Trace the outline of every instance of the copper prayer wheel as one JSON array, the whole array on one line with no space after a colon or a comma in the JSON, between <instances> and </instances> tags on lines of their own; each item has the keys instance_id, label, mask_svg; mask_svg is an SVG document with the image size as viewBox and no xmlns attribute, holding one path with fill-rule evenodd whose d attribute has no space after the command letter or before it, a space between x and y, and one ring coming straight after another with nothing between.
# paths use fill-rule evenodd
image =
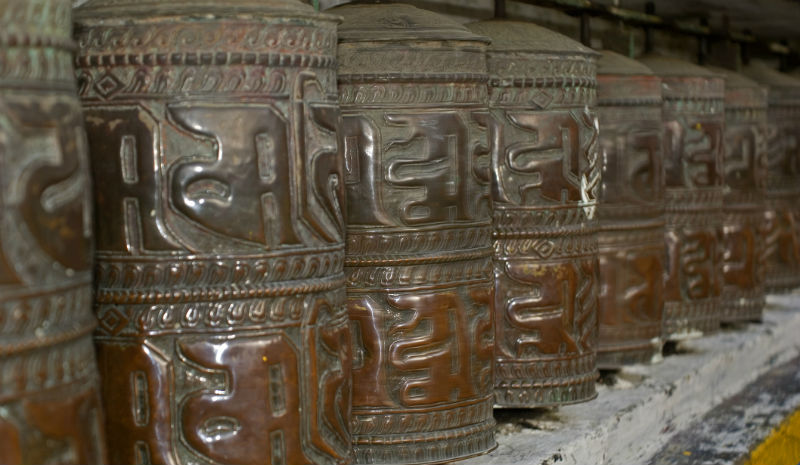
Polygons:
<instances>
[{"instance_id":1,"label":"copper prayer wheel","mask_svg":"<svg viewBox=\"0 0 800 465\"><path fill-rule=\"evenodd\" d=\"M782 73L761 62L754 62L743 68L743 74L766 87L768 94L767 127L767 161L766 198L767 209L765 255L765 285L768 292L787 292L800 286L800 79Z\"/></svg>"},{"instance_id":2,"label":"copper prayer wheel","mask_svg":"<svg viewBox=\"0 0 800 465\"><path fill-rule=\"evenodd\" d=\"M610 51L603 51L598 63L597 82L598 115L600 130L602 180L599 197L599 263L600 273L598 366L602 368L618 368L627 364L652 362L660 357L662 347L664 227L664 184L661 80L647 67L636 61Z\"/></svg>"},{"instance_id":3,"label":"copper prayer wheel","mask_svg":"<svg viewBox=\"0 0 800 465\"><path fill-rule=\"evenodd\" d=\"M0 193L0 463L7 465L35 465L49 463L84 465L106 464L97 368L91 334L96 324L91 308L92 212L86 139L73 70L74 43L71 38L71 4L69 0L10 0L0 3Z\"/></svg>"},{"instance_id":4,"label":"copper prayer wheel","mask_svg":"<svg viewBox=\"0 0 800 465\"><path fill-rule=\"evenodd\" d=\"M664 335L667 340L679 340L717 331L720 323L720 296L722 284L721 247L723 186L722 159L724 116L724 79L706 69L684 61L659 55L650 55L639 60L662 78L663 106L665 186L666 256L664 290Z\"/></svg>"},{"instance_id":5,"label":"copper prayer wheel","mask_svg":"<svg viewBox=\"0 0 800 465\"><path fill-rule=\"evenodd\" d=\"M90 0L77 10L78 74L86 119L98 216L95 308L100 325L95 337L99 356L111 463L276 464L333 464L350 462L351 343L344 288L344 185L335 71L336 20L294 0L169 0Z\"/></svg>"},{"instance_id":6,"label":"copper prayer wheel","mask_svg":"<svg viewBox=\"0 0 800 465\"><path fill-rule=\"evenodd\" d=\"M495 403L504 407L533 407L559 405L589 400L595 397L597 322L597 197L600 175L597 122L595 115L597 53L566 37L530 23L497 20L469 24L470 29L493 39L489 51L490 101L492 132L491 185L493 217L495 296Z\"/></svg>"},{"instance_id":7,"label":"copper prayer wheel","mask_svg":"<svg viewBox=\"0 0 800 465\"><path fill-rule=\"evenodd\" d=\"M421 463L450 461L482 453L495 446L492 410L492 370L493 330L490 308L492 294L491 225L489 210L489 163L486 49L487 39L474 34L448 18L403 4L365 5L347 5L330 11L345 17L339 31L339 95L344 121L346 182L348 202L346 268L349 315L353 329L353 438L356 463Z\"/></svg>"},{"instance_id":8,"label":"copper prayer wheel","mask_svg":"<svg viewBox=\"0 0 800 465\"><path fill-rule=\"evenodd\" d=\"M722 249L722 261L723 285L720 306L722 323L742 321L761 321L765 303L764 286L764 258L766 229L765 212L765 186L767 166L767 92L765 88L740 74L721 68L709 68L725 79L724 180Z\"/></svg>"}]
</instances>

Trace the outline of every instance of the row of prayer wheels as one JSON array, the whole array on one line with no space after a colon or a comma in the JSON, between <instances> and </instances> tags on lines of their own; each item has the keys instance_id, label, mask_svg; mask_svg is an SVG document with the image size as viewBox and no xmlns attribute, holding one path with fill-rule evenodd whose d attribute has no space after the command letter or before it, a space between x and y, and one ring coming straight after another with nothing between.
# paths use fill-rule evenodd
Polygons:
<instances>
[{"instance_id":1,"label":"row of prayer wheels","mask_svg":"<svg viewBox=\"0 0 800 465\"><path fill-rule=\"evenodd\" d=\"M90 0L75 10L75 46L70 0L12 0L0 4L0 464L260 464L431 463L483 454L495 446L493 407L544 407L593 399L598 369L658 360L663 342L714 332L722 322L760 321L767 292L788 291L800 283L800 80L755 63L738 74L651 54L635 61L610 52L599 53L531 23L495 20L463 25L403 4L349 4L322 14L295 0Z\"/></svg>"}]
</instances>

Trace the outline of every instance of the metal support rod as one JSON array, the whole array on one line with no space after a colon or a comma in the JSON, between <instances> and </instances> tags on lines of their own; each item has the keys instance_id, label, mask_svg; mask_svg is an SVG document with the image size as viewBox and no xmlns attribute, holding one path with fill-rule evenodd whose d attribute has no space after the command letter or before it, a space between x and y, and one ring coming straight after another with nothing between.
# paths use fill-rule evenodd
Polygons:
<instances>
[{"instance_id":1,"label":"metal support rod","mask_svg":"<svg viewBox=\"0 0 800 465\"><path fill-rule=\"evenodd\" d=\"M654 32L652 27L645 27L645 41L644 48L646 53L652 52L654 49ZM651 15L655 15L655 3L652 1L648 1L645 6L645 10L646 14Z\"/></svg>"},{"instance_id":2,"label":"metal support rod","mask_svg":"<svg viewBox=\"0 0 800 465\"><path fill-rule=\"evenodd\" d=\"M580 16L580 40L582 44L588 47L591 47L591 20L590 16L588 12L582 12Z\"/></svg>"},{"instance_id":3,"label":"metal support rod","mask_svg":"<svg viewBox=\"0 0 800 465\"><path fill-rule=\"evenodd\" d=\"M697 60L700 65L706 65L708 61L710 44L707 36L702 35L697 37L698 43L698 47ZM704 18L700 20L702 27L708 27L708 20Z\"/></svg>"},{"instance_id":4,"label":"metal support rod","mask_svg":"<svg viewBox=\"0 0 800 465\"><path fill-rule=\"evenodd\" d=\"M494 14L495 18L507 18L506 5L506 0L495 0L494 5Z\"/></svg>"}]
</instances>

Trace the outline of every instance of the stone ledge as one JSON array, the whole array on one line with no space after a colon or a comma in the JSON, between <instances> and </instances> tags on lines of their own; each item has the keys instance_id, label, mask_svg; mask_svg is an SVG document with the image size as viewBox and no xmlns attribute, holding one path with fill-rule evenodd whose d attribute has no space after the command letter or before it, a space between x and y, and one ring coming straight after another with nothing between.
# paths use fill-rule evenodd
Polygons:
<instances>
[{"instance_id":1,"label":"stone ledge","mask_svg":"<svg viewBox=\"0 0 800 465\"><path fill-rule=\"evenodd\" d=\"M660 364L631 366L598 384L599 396L592 402L548 410L495 410L498 421L498 448L490 454L458 463L463 465L526 464L627 465L645 463L677 432L682 430L727 398L737 393L764 373L800 355L800 294L768 297L768 307L762 324L750 324L724 330L713 336L684 342Z\"/></svg>"}]
</instances>

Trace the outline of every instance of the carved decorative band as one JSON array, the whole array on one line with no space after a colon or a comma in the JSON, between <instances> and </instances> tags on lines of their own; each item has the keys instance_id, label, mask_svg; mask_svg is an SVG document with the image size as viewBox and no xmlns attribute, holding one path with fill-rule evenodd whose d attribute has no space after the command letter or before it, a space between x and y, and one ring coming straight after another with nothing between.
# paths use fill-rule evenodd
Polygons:
<instances>
[{"instance_id":1,"label":"carved decorative band","mask_svg":"<svg viewBox=\"0 0 800 465\"><path fill-rule=\"evenodd\" d=\"M594 381L596 377L595 365L595 354L589 353L569 358L522 360L497 359L495 369L496 387L513 387L566 386L590 379Z\"/></svg>"},{"instance_id":2,"label":"carved decorative band","mask_svg":"<svg viewBox=\"0 0 800 465\"><path fill-rule=\"evenodd\" d=\"M310 308L320 301L332 308L334 314L346 315L345 294L343 287L322 293L284 296L267 299L261 298L236 301L122 306L110 305L99 305L96 309L99 323L96 332L96 338L139 337L149 335L163 335L190 332L213 332L243 329L252 330L273 328L279 326L295 326L300 324Z\"/></svg>"},{"instance_id":3,"label":"carved decorative band","mask_svg":"<svg viewBox=\"0 0 800 465\"><path fill-rule=\"evenodd\" d=\"M409 437L405 435L395 436L393 442L373 443L373 438L366 438L354 437L354 443L355 463L385 464L408 463L433 463L448 462L477 455L491 449L495 446L494 431L495 423L493 419L487 421L482 424L443 434L426 433Z\"/></svg>"},{"instance_id":4,"label":"carved decorative band","mask_svg":"<svg viewBox=\"0 0 800 465\"><path fill-rule=\"evenodd\" d=\"M95 18L85 16L77 18L76 35L83 53L116 55L138 50L151 50L167 52L180 52L200 50L238 52L242 54L267 50L280 50L288 54L312 54L334 56L336 49L336 33L334 24L326 22L299 24L288 24L277 21L272 22L239 20L191 21L172 22L168 17L162 23L100 25L99 21L109 21L107 17Z\"/></svg>"},{"instance_id":5,"label":"carved decorative band","mask_svg":"<svg viewBox=\"0 0 800 465\"><path fill-rule=\"evenodd\" d=\"M663 102L661 98L618 98L610 99L599 97L597 100L597 105L601 107L658 107L660 108Z\"/></svg>"},{"instance_id":6,"label":"carved decorative band","mask_svg":"<svg viewBox=\"0 0 800 465\"><path fill-rule=\"evenodd\" d=\"M352 434L361 436L396 434L403 434L421 432L434 432L473 425L482 423L492 416L493 401L489 396L484 398L438 408L424 408L417 411L413 409L404 409L400 411L392 411L385 409L362 409L357 407L353 408L352 429Z\"/></svg>"},{"instance_id":7,"label":"carved decorative band","mask_svg":"<svg viewBox=\"0 0 800 465\"><path fill-rule=\"evenodd\" d=\"M335 67L335 57L323 55L274 53L232 52L171 52L167 53L102 54L82 55L76 58L76 68L90 68L120 66L231 66L237 65L267 67L331 68Z\"/></svg>"},{"instance_id":8,"label":"carved decorative band","mask_svg":"<svg viewBox=\"0 0 800 465\"><path fill-rule=\"evenodd\" d=\"M348 256L345 260L345 267L351 267L390 266L398 266L421 265L464 261L481 259L492 255L492 251L491 247L478 249L457 251L449 251L433 255L400 257L396 256Z\"/></svg>"},{"instance_id":9,"label":"carved decorative band","mask_svg":"<svg viewBox=\"0 0 800 465\"><path fill-rule=\"evenodd\" d=\"M14 47L37 48L51 48L60 49L72 53L77 50L77 44L67 36L62 37L56 36L48 36L24 33L20 34L0 32L0 48Z\"/></svg>"},{"instance_id":10,"label":"carved decorative band","mask_svg":"<svg viewBox=\"0 0 800 465\"><path fill-rule=\"evenodd\" d=\"M705 114L711 117L723 118L724 100L721 98L695 96L688 98L684 97L680 98L673 98L665 96L663 108L665 112L669 112L682 115L688 113L701 114Z\"/></svg>"},{"instance_id":11,"label":"carved decorative band","mask_svg":"<svg viewBox=\"0 0 800 465\"><path fill-rule=\"evenodd\" d=\"M343 263L344 255L341 245L334 248L308 250L287 255L245 257L216 256L166 257L148 258L139 256L135 257L98 253L95 277L97 287L102 290L113 290L118 287L127 290L143 290L149 292L154 288L169 289L194 289L226 287L245 289L272 285L277 282L286 282L327 277L340 274Z\"/></svg>"},{"instance_id":12,"label":"carved decorative band","mask_svg":"<svg viewBox=\"0 0 800 465\"><path fill-rule=\"evenodd\" d=\"M407 82L346 84L339 82L339 100L341 105L356 105L361 108L370 105L405 104L432 104L436 103L485 105L488 94L488 88L482 83L459 83L455 82L435 83L411 83Z\"/></svg>"},{"instance_id":13,"label":"carved decorative band","mask_svg":"<svg viewBox=\"0 0 800 465\"><path fill-rule=\"evenodd\" d=\"M608 229L601 230L598 234L598 249L601 253L608 254L613 254L618 251L629 251L638 250L642 253L646 253L654 247L661 252L664 244L664 225L650 228L632 229Z\"/></svg>"},{"instance_id":14,"label":"carved decorative band","mask_svg":"<svg viewBox=\"0 0 800 465\"><path fill-rule=\"evenodd\" d=\"M596 99L596 91L594 87L584 87L577 86L564 88L552 87L491 87L489 106L505 108L522 107L526 110L534 109L546 109L562 107L573 108L581 107L586 105L593 106Z\"/></svg>"},{"instance_id":15,"label":"carved decorative band","mask_svg":"<svg viewBox=\"0 0 800 465\"><path fill-rule=\"evenodd\" d=\"M559 208L536 208L530 207L512 208L496 207L493 214L494 226L493 237L498 238L509 238L568 235L577 234L592 234L596 232L599 226L595 215L597 208L595 202L584 206L571 206Z\"/></svg>"},{"instance_id":16,"label":"carved decorative band","mask_svg":"<svg viewBox=\"0 0 800 465\"><path fill-rule=\"evenodd\" d=\"M698 332L708 333L716 331L719 327L719 321L720 315L718 309L719 299L713 298L691 301L665 301L664 306L665 332L670 338L677 338L692 335Z\"/></svg>"},{"instance_id":17,"label":"carved decorative band","mask_svg":"<svg viewBox=\"0 0 800 465\"><path fill-rule=\"evenodd\" d=\"M496 421L487 419L478 424L469 425L464 427L442 431L432 431L417 433L407 433L389 436L372 436L355 434L353 438L354 445L362 445L379 446L384 445L396 447L401 447L404 445L414 445L415 448L423 444L444 441L456 441L461 438L466 438L493 429Z\"/></svg>"},{"instance_id":18,"label":"carved decorative band","mask_svg":"<svg viewBox=\"0 0 800 465\"><path fill-rule=\"evenodd\" d=\"M507 87L528 88L532 87L537 88L548 88L563 89L580 87L594 89L597 87L597 81L591 77L571 76L549 76L545 77L530 77L508 78L501 78L493 77L489 79L489 86L498 88Z\"/></svg>"},{"instance_id":19,"label":"carved decorative band","mask_svg":"<svg viewBox=\"0 0 800 465\"><path fill-rule=\"evenodd\" d=\"M25 59L21 59L20 54L10 48L0 44L0 87L33 88L44 87L48 89L75 91L72 63L72 55L70 51L64 50L54 50L43 48L29 48L25 54Z\"/></svg>"},{"instance_id":20,"label":"carved decorative band","mask_svg":"<svg viewBox=\"0 0 800 465\"><path fill-rule=\"evenodd\" d=\"M424 83L486 83L488 80L488 75L481 73L398 73L375 73L353 74L339 74L338 77L339 84L381 83L398 82L413 84Z\"/></svg>"},{"instance_id":21,"label":"carved decorative band","mask_svg":"<svg viewBox=\"0 0 800 465\"><path fill-rule=\"evenodd\" d=\"M576 234L557 237L534 237L518 239L500 239L495 241L495 260L501 260L519 258L555 259L570 258L577 258L598 253L598 244L595 233L588 234Z\"/></svg>"},{"instance_id":22,"label":"carved decorative band","mask_svg":"<svg viewBox=\"0 0 800 465\"><path fill-rule=\"evenodd\" d=\"M720 185L719 187L693 189L691 188L667 188L665 195L665 208L667 212L699 211L712 210L722 208L724 196L723 189Z\"/></svg>"},{"instance_id":23,"label":"carved decorative band","mask_svg":"<svg viewBox=\"0 0 800 465\"><path fill-rule=\"evenodd\" d=\"M438 226L426 229L419 229L411 230L403 228L374 230L363 230L350 227L347 232L347 261L355 260L360 256L364 256L371 260L378 256L406 258L410 255L422 254L427 255L434 253L445 253L449 251L461 251L473 249L483 249L491 240L492 228L486 223L473 223L462 226Z\"/></svg>"},{"instance_id":24,"label":"carved decorative band","mask_svg":"<svg viewBox=\"0 0 800 465\"><path fill-rule=\"evenodd\" d=\"M0 303L0 354L32 349L61 342L78 337L93 328L95 321L91 312L92 298L90 282L87 274L85 279L48 288L40 287L25 288L23 292L17 293L3 292L4 296Z\"/></svg>"},{"instance_id":25,"label":"carved decorative band","mask_svg":"<svg viewBox=\"0 0 800 465\"><path fill-rule=\"evenodd\" d=\"M17 353L9 355L1 354L0 359L0 405L7 402L34 392L55 388L68 383L87 382L94 379L96 372L94 346L91 338L87 335L50 346L42 347L34 351ZM3 378L6 374L11 378Z\"/></svg>"},{"instance_id":26,"label":"carved decorative band","mask_svg":"<svg viewBox=\"0 0 800 465\"><path fill-rule=\"evenodd\" d=\"M378 291L390 288L395 289L407 287L424 288L462 285L479 282L489 282L492 278L492 263L490 255L486 255L476 260L438 263L430 263L408 266L376 266L372 267L364 266L344 268L347 278L348 292L359 292Z\"/></svg>"},{"instance_id":27,"label":"carved decorative band","mask_svg":"<svg viewBox=\"0 0 800 465\"><path fill-rule=\"evenodd\" d=\"M248 299L274 297L321 292L338 288L345 285L343 274L322 278L277 282L258 286L246 285L191 286L183 288L175 287L164 288L158 287L139 289L107 289L99 288L96 292L96 302L100 304L145 304L195 302L211 302L225 300Z\"/></svg>"},{"instance_id":28,"label":"carved decorative band","mask_svg":"<svg viewBox=\"0 0 800 465\"><path fill-rule=\"evenodd\" d=\"M596 373L575 379L573 383L565 385L554 385L548 384L529 387L518 386L512 383L501 387L495 387L495 402L503 407L520 407L524 408L562 405L590 400L596 397L596 381L597 375Z\"/></svg>"},{"instance_id":29,"label":"carved decorative band","mask_svg":"<svg viewBox=\"0 0 800 465\"><path fill-rule=\"evenodd\" d=\"M790 291L796 288L800 287L800 267L794 267L768 262L766 268L766 291L776 293L782 293Z\"/></svg>"}]
</instances>

